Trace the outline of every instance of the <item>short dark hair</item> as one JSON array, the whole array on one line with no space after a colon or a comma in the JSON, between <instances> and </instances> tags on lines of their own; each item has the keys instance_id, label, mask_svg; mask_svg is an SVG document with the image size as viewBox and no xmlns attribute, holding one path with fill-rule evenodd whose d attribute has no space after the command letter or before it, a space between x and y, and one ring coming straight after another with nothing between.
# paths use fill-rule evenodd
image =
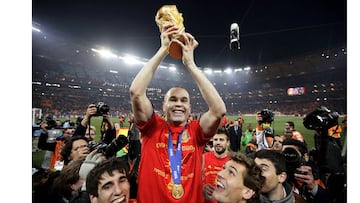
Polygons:
<instances>
[{"instance_id":1,"label":"short dark hair","mask_svg":"<svg viewBox=\"0 0 360 203\"><path fill-rule=\"evenodd\" d=\"M112 157L110 158L98 163L89 173L87 176L86 181L86 190L89 195L94 195L92 196L98 197L98 186L102 177L103 173L107 173L111 176L113 176L113 171L119 171L120 173L124 173L127 177L129 180L129 168L130 168L128 163L127 160L119 157Z\"/></svg>"},{"instance_id":2,"label":"short dark hair","mask_svg":"<svg viewBox=\"0 0 360 203\"><path fill-rule=\"evenodd\" d=\"M72 147L74 141L82 139L86 141L86 142L90 142L89 141L86 137L82 136L73 136L67 141L66 141L64 146L62 150L61 149L61 154L63 161L64 159L64 164L67 165L71 160L70 161L69 157L71 153Z\"/></svg>"},{"instance_id":3,"label":"short dark hair","mask_svg":"<svg viewBox=\"0 0 360 203\"><path fill-rule=\"evenodd\" d=\"M246 202L253 203L258 202L259 197L259 193L265 181L265 177L262 174L261 170L257 165L252 158L247 157L245 154L238 152L230 152L230 160L232 160L240 164L245 166L246 170L245 169L244 180L244 186L248 187L254 191L254 194L251 199L250 199Z\"/></svg>"},{"instance_id":4,"label":"short dark hair","mask_svg":"<svg viewBox=\"0 0 360 203\"><path fill-rule=\"evenodd\" d=\"M229 134L227 128L222 126L223 127L219 127L217 130L216 134L225 134L229 140Z\"/></svg>"},{"instance_id":5,"label":"short dark hair","mask_svg":"<svg viewBox=\"0 0 360 203\"><path fill-rule=\"evenodd\" d=\"M262 159L266 159L273 163L274 166L276 170L276 174L278 175L282 173L287 171L286 168L286 162L285 158L282 154L282 153L276 150L273 150L264 149L257 151L254 155L254 159L257 158Z\"/></svg>"},{"instance_id":6,"label":"short dark hair","mask_svg":"<svg viewBox=\"0 0 360 203\"><path fill-rule=\"evenodd\" d=\"M294 122L290 121L285 122L289 124L289 126L290 126L294 128L295 128L294 124L295 126Z\"/></svg>"}]
</instances>

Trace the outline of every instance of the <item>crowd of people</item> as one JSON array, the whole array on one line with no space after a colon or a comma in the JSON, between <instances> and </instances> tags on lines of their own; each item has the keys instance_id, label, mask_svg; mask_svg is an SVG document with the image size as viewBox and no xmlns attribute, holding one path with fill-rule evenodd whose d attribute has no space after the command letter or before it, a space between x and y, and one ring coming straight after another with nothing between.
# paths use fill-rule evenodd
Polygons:
<instances>
[{"instance_id":1,"label":"crowd of people","mask_svg":"<svg viewBox=\"0 0 360 203\"><path fill-rule=\"evenodd\" d=\"M258 112L256 116L257 124L254 128L250 125L243 129L246 123L240 116L235 121L225 119L227 108L219 92L195 63L194 52L199 43L190 33L181 33L176 26L167 24L161 27L160 46L154 55L136 75L129 88L131 107L130 125L127 135L118 134L117 129L125 119L121 117L116 125L109 119L110 111L99 111L95 103L88 105L81 121L76 124L58 122L48 119L40 124L41 128L38 147L46 152L42 166L33 172L33 202L90 202L94 203L113 202L175 202L197 203L206 202L238 203L299 202L318 203L337 202L346 202L346 158L343 154L344 141L338 141L341 137L340 126L330 133L322 129L315 131L321 137L318 151L308 152L306 141L291 121L284 123L284 133L276 136L272 128L273 113L269 110ZM147 94L147 90L160 64L169 53L170 43L176 43L181 47L183 65L194 81L205 103L206 110L197 118L192 117L192 107L188 90L180 86L171 87L165 94L161 110L163 114L159 114ZM102 116L104 123L101 128L101 137L99 142L95 141L93 136L96 130L89 122L93 116ZM117 153L126 147L126 153ZM242 146L246 148L244 153L239 150ZM180 35L182 40L171 36ZM325 157L321 152L325 151Z\"/></svg>"}]
</instances>

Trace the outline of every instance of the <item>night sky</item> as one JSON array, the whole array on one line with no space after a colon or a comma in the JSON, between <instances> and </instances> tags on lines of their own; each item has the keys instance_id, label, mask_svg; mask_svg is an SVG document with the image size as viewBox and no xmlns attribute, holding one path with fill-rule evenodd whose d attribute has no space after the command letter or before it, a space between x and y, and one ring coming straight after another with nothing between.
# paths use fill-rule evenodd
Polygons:
<instances>
[{"instance_id":1,"label":"night sky","mask_svg":"<svg viewBox=\"0 0 360 203\"><path fill-rule=\"evenodd\" d=\"M132 53L141 57L150 58L160 45L159 31L154 19L156 12L163 4L174 4L183 15L186 32L193 34L200 44L195 53L196 62L200 66L224 67L236 66L259 65L318 50L325 50L337 46L346 46L346 1L338 0L249 0L225 1L192 1L188 0L174 1L134 0L130 1L126 0L111 1L107 0L95 1L62 1L34 0L32 6L32 20L40 24L44 31L55 32L77 43L85 43L93 46L98 45L106 46L119 52ZM229 49L230 24L234 22L238 23L240 28L240 50L233 51ZM169 56L165 62L175 62Z\"/></svg>"}]
</instances>

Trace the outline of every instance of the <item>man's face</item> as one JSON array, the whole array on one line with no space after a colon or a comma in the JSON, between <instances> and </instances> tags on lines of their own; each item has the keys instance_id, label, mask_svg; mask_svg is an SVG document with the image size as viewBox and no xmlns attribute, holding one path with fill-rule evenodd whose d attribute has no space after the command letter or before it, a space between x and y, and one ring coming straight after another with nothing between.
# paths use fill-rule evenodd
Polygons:
<instances>
[{"instance_id":1,"label":"man's face","mask_svg":"<svg viewBox=\"0 0 360 203\"><path fill-rule=\"evenodd\" d=\"M243 195L245 190L248 188L244 186L244 179L243 175L245 172L245 166L236 162L232 160L228 160L224 165L222 170L218 173L217 178L217 185L213 193L213 196L217 201L222 202L237 202L244 199Z\"/></svg>"},{"instance_id":2,"label":"man's face","mask_svg":"<svg viewBox=\"0 0 360 203\"><path fill-rule=\"evenodd\" d=\"M89 153L89 151L88 142L82 139L77 139L79 140L75 140L72 145L72 148L70 156L70 160L77 160L83 158L85 158Z\"/></svg>"},{"instance_id":3,"label":"man's face","mask_svg":"<svg viewBox=\"0 0 360 203\"><path fill-rule=\"evenodd\" d=\"M285 123L284 128L285 133L287 131L292 131L292 128L289 123Z\"/></svg>"},{"instance_id":4,"label":"man's face","mask_svg":"<svg viewBox=\"0 0 360 203\"><path fill-rule=\"evenodd\" d=\"M190 101L188 92L185 89L181 88L173 88L168 91L168 92L165 97L165 100L163 106L163 110L165 113L169 122L175 124L181 124L187 121L188 117L190 114Z\"/></svg>"},{"instance_id":5,"label":"man's face","mask_svg":"<svg viewBox=\"0 0 360 203\"><path fill-rule=\"evenodd\" d=\"M275 150L281 151L282 149L283 138L279 136L274 136L274 139L272 149Z\"/></svg>"},{"instance_id":6,"label":"man's face","mask_svg":"<svg viewBox=\"0 0 360 203\"><path fill-rule=\"evenodd\" d=\"M94 203L127 203L129 202L130 192L130 185L126 176L125 173L116 170L112 172L112 176L111 176L106 172L102 175L100 181L98 185L98 197L97 197L90 195L91 202Z\"/></svg>"},{"instance_id":7,"label":"man's face","mask_svg":"<svg viewBox=\"0 0 360 203\"><path fill-rule=\"evenodd\" d=\"M262 177L263 175L265 177L265 181L263 186L261 190L262 193L268 193L276 189L276 188L281 186L282 187L283 178L280 173L278 176L276 173L276 169L274 165L270 160L266 159L255 158L254 162L258 165L262 172Z\"/></svg>"},{"instance_id":8,"label":"man's face","mask_svg":"<svg viewBox=\"0 0 360 203\"><path fill-rule=\"evenodd\" d=\"M95 131L91 129L89 133L89 129L87 129L86 132L85 137L89 139L90 141L93 140L94 140L95 136Z\"/></svg>"},{"instance_id":9,"label":"man's face","mask_svg":"<svg viewBox=\"0 0 360 203\"><path fill-rule=\"evenodd\" d=\"M227 148L229 145L229 141L226 135L224 134L215 134L213 137L213 146L216 154L221 155L227 152Z\"/></svg>"},{"instance_id":10,"label":"man's face","mask_svg":"<svg viewBox=\"0 0 360 203\"><path fill-rule=\"evenodd\" d=\"M71 138L74 133L75 129L69 128L70 129L66 129L64 132L64 136L65 140L67 140Z\"/></svg>"}]
</instances>

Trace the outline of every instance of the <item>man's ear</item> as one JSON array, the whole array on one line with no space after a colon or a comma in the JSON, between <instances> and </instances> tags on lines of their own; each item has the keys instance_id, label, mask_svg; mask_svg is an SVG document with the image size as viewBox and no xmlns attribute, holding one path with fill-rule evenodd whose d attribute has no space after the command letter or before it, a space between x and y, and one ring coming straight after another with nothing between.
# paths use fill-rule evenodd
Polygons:
<instances>
[{"instance_id":1,"label":"man's ear","mask_svg":"<svg viewBox=\"0 0 360 203\"><path fill-rule=\"evenodd\" d=\"M89 194L89 198L91 202L92 203L97 203L98 201L97 197L93 195Z\"/></svg>"},{"instance_id":2,"label":"man's ear","mask_svg":"<svg viewBox=\"0 0 360 203\"><path fill-rule=\"evenodd\" d=\"M281 183L285 182L287 178L287 176L286 172L284 172L280 173L279 175L277 175L278 177L278 181Z\"/></svg>"},{"instance_id":3,"label":"man's ear","mask_svg":"<svg viewBox=\"0 0 360 203\"><path fill-rule=\"evenodd\" d=\"M246 200L253 198L251 197L255 194L255 190L254 192L253 190L246 187L244 189L243 195L243 199L247 199Z\"/></svg>"}]
</instances>

